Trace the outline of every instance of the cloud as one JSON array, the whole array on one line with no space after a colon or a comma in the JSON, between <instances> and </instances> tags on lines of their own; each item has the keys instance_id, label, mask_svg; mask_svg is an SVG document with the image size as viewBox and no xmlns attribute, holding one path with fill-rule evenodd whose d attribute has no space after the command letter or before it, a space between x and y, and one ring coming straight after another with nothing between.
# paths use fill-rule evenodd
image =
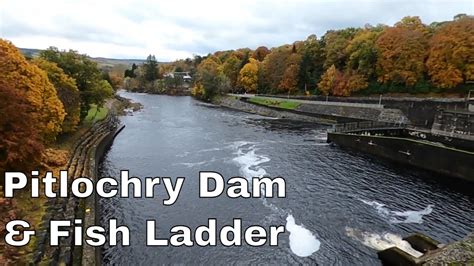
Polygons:
<instances>
[{"instance_id":1,"label":"cloud","mask_svg":"<svg viewBox=\"0 0 474 266\"><path fill-rule=\"evenodd\" d=\"M150 54L155 54L159 60L166 61L182 58L190 57L194 54L205 54L219 50L226 50L244 47L255 48L261 45L272 47L304 39L311 34L322 36L327 30L349 27L359 27L369 23L374 25L380 23L391 25L406 15L419 15L426 24L436 21L450 20L455 15L461 13L474 14L474 4L473 0L418 0L371 0L353 1L331 0L295 0L291 1L269 0L258 1L244 0L223 1L203 0L199 1L185 0L165 1L137 0L95 1L49 0L45 1L29 0L18 0L14 1L3 1L0 10L0 36L10 40L20 47L35 48L46 48L50 46L56 46L62 49L74 49L93 56L124 58L143 58Z\"/></svg>"}]
</instances>

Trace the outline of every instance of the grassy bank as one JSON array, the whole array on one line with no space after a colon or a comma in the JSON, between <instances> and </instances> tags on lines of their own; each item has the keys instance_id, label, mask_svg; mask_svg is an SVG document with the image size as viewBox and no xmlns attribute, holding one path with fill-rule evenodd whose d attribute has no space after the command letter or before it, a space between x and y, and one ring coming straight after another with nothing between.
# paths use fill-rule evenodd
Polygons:
<instances>
[{"instance_id":1,"label":"grassy bank","mask_svg":"<svg viewBox=\"0 0 474 266\"><path fill-rule=\"evenodd\" d=\"M107 116L108 110L108 108L104 107L98 107L97 105L93 104L92 104L85 119L85 122L89 123L102 120L103 119Z\"/></svg>"},{"instance_id":2,"label":"grassy bank","mask_svg":"<svg viewBox=\"0 0 474 266\"><path fill-rule=\"evenodd\" d=\"M292 101L286 100L277 100L271 99L273 100L257 97L252 97L254 98L249 98L248 101L249 102L266 106L279 108L283 109L294 110L300 105L300 103Z\"/></svg>"}]
</instances>

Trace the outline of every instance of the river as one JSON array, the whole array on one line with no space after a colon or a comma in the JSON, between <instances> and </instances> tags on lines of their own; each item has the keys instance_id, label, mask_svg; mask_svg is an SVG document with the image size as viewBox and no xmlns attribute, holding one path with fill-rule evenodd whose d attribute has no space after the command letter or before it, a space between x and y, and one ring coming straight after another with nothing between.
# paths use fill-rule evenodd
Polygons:
<instances>
[{"instance_id":1,"label":"river","mask_svg":"<svg viewBox=\"0 0 474 266\"><path fill-rule=\"evenodd\" d=\"M117 198L99 200L102 211L101 221L105 226L107 219L116 218L119 224L126 224L131 232L131 246L103 247L103 264L127 265L131 264L148 265L175 263L188 264L265 264L378 265L376 250L395 245L404 247L400 237L415 232L425 233L442 242L457 240L474 229L474 198L470 195L430 179L430 173L397 166L344 150L325 143L327 126L268 118L204 104L189 97L178 97L125 93L121 94L125 97L144 104L144 109L120 119L126 127L116 138L101 166L100 175L118 178L120 170L129 169L131 175L141 177L153 176L186 177L179 199L173 206L163 206L164 187L157 187L157 198ZM207 224L208 218L217 218L218 227L232 223L233 218L242 218L244 228L253 225L286 225L287 232L278 237L278 246L251 247L245 244L239 247L226 247L219 245L212 247L146 247L146 220L157 220L157 236L170 237L169 229L176 225L186 225L192 229ZM199 199L198 171L216 171L228 178L234 176L283 176L286 181L286 198L250 199L231 199L224 195L210 199Z\"/></svg>"}]
</instances>

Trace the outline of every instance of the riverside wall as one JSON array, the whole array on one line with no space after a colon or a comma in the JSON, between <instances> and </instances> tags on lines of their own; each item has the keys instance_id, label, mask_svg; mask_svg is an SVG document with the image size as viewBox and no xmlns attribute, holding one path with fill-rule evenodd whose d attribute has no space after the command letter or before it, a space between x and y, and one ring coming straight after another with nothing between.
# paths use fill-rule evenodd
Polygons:
<instances>
[{"instance_id":1,"label":"riverside wall","mask_svg":"<svg viewBox=\"0 0 474 266\"><path fill-rule=\"evenodd\" d=\"M331 104L315 104L301 103L293 110L279 108L248 102L246 98L240 98L236 96L224 96L215 100L213 103L226 107L243 111L267 116L318 123L323 124L330 124L360 121L378 121L394 123L407 123L408 119L403 114L400 110L394 109L368 107L349 104L340 104L335 103Z\"/></svg>"},{"instance_id":2,"label":"riverside wall","mask_svg":"<svg viewBox=\"0 0 474 266\"><path fill-rule=\"evenodd\" d=\"M406 97L382 97L382 100L378 97L335 97L331 96L327 97L323 96L293 96L289 98L308 100L335 102L358 103L378 104L380 102L386 108L399 110L406 116L413 126L431 129L436 115L440 110L462 110L467 108L467 103L465 98L428 98ZM273 97L287 98L287 96L276 96L270 95Z\"/></svg>"},{"instance_id":3,"label":"riverside wall","mask_svg":"<svg viewBox=\"0 0 474 266\"><path fill-rule=\"evenodd\" d=\"M100 265L100 250L86 245L82 247L75 247L72 229L70 229L70 237L62 238L58 246L51 246L49 236L49 221L54 220L69 220L72 222L76 219L83 219L84 226L88 226L98 224L98 215L97 202L95 196L84 199L74 198L70 192L68 198L50 198L46 204L46 212L38 229L38 233L31 263L33 265ZM115 137L122 129L115 115L109 114L106 119L97 122L88 129L79 139L74 146L72 153L67 166L68 173L71 178L82 177L88 177L96 179L98 166L104 153Z\"/></svg>"},{"instance_id":4,"label":"riverside wall","mask_svg":"<svg viewBox=\"0 0 474 266\"><path fill-rule=\"evenodd\" d=\"M285 119L289 119L307 122L312 122L320 124L331 125L337 122L335 119L331 119L327 117L318 116L314 114L298 112L294 112L276 108L272 108L264 106L254 104L231 97L227 96L217 98L212 103L229 108L259 115L272 117Z\"/></svg>"},{"instance_id":5,"label":"riverside wall","mask_svg":"<svg viewBox=\"0 0 474 266\"><path fill-rule=\"evenodd\" d=\"M96 182L99 178L99 167L107 151L112 144L115 138L125 127L125 125L120 125L101 139L95 147L89 158L92 162L92 163L89 169L90 176L94 178ZM100 217L101 211L98 199L94 193L93 195L85 200L84 213L85 211L84 223L84 227L87 227L100 224ZM92 247L88 245L83 247L81 260L81 264L85 266L90 265L101 265L102 259L101 249Z\"/></svg>"},{"instance_id":6,"label":"riverside wall","mask_svg":"<svg viewBox=\"0 0 474 266\"><path fill-rule=\"evenodd\" d=\"M392 161L424 169L444 175L462 179L467 181L474 182L474 166L472 163L474 160L474 153L468 151L452 148L412 139L388 136L361 135L355 134L330 132L328 135L328 142L332 142L340 146L349 148Z\"/></svg>"}]
</instances>

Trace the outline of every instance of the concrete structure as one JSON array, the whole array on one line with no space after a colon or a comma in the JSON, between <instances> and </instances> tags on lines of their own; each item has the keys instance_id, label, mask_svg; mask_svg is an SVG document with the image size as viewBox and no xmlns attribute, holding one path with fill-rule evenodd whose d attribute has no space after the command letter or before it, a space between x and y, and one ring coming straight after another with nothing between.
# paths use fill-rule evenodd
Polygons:
<instances>
[{"instance_id":1,"label":"concrete structure","mask_svg":"<svg viewBox=\"0 0 474 266\"><path fill-rule=\"evenodd\" d=\"M325 119L334 120L339 122L358 121L379 121L395 123L408 123L408 119L399 109L385 108L383 105L377 104L355 103L339 102L312 101L299 99L290 99L288 100L299 104L294 110L279 109L288 112L298 113L303 115L320 117ZM257 96L253 94L229 94L230 98L239 99L243 102L247 102L248 99L255 97L262 99L273 101L284 101L289 99L285 99L275 97ZM256 103L248 103L258 106L263 106ZM269 107L273 109L277 110L280 108L274 107Z\"/></svg>"},{"instance_id":2,"label":"concrete structure","mask_svg":"<svg viewBox=\"0 0 474 266\"><path fill-rule=\"evenodd\" d=\"M328 132L328 137L327 141L334 143L342 147L348 148L381 158L400 163L424 169L444 175L458 178L474 183L474 152L467 146L473 143L469 141L448 142L441 138L436 139L438 142L429 141L436 136L428 136L429 133L419 132L421 136L406 137L414 135L412 131L399 128L388 128L368 129L360 129L348 130L345 132Z\"/></svg>"},{"instance_id":3,"label":"concrete structure","mask_svg":"<svg viewBox=\"0 0 474 266\"><path fill-rule=\"evenodd\" d=\"M423 254L421 257L414 257L397 247L392 247L378 252L378 256L384 265L472 265L474 262L474 234L472 233L462 240L445 245L421 233L417 233L402 239L409 243L412 248Z\"/></svg>"},{"instance_id":4,"label":"concrete structure","mask_svg":"<svg viewBox=\"0 0 474 266\"><path fill-rule=\"evenodd\" d=\"M458 111L454 110L447 110L445 111L441 111L436 115L431 131L433 134L444 135L444 136L461 138L469 140L474 141L474 112L472 112L465 110Z\"/></svg>"},{"instance_id":5,"label":"concrete structure","mask_svg":"<svg viewBox=\"0 0 474 266\"><path fill-rule=\"evenodd\" d=\"M381 97L355 97L313 96L290 96L291 99L302 99L312 101L344 102L347 103L358 103L381 104L384 108L397 109L401 111L405 117L409 120L411 125L427 129L431 129L436 114L441 110L467 110L466 98L429 98L425 97L421 98L417 97L389 97L385 96ZM273 96L271 97L287 98L287 96L280 95L282 96ZM474 95L473 91L470 95Z\"/></svg>"}]
</instances>

